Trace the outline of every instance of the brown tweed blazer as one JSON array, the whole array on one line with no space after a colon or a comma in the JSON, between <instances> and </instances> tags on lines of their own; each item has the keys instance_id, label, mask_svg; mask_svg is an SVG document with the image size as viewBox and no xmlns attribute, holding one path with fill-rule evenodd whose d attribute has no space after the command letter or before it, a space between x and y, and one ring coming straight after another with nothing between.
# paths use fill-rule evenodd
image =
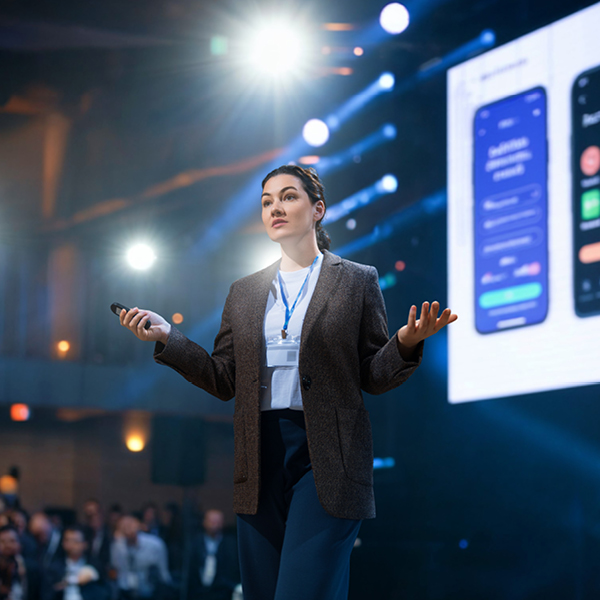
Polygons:
<instances>
[{"instance_id":1,"label":"brown tweed blazer","mask_svg":"<svg viewBox=\"0 0 600 600\"><path fill-rule=\"evenodd\" d=\"M335 517L357 519L374 518L372 433L368 413L364 406L361 389L371 394L380 394L398 386L410 376L421 362L424 342L417 345L413 362L406 362L400 356L396 335L389 339L385 307L375 268L352 262L325 251L319 278L303 323L299 361L302 397L310 456L319 500L326 511ZM278 269L278 262L265 269L233 283L225 304L220 330L216 337L212 356L173 327L167 345L157 344L154 356L157 362L173 368L189 381L222 400L236 398L234 416L234 511L243 514L256 514L260 489L260 416L259 395L261 359L263 352L263 325L268 295Z\"/></svg>"}]
</instances>

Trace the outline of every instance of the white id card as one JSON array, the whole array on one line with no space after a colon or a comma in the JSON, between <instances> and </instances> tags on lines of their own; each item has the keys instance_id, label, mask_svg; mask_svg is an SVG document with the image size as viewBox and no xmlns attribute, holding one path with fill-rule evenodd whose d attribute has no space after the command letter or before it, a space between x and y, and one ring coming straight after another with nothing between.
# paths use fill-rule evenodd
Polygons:
<instances>
[{"instance_id":1,"label":"white id card","mask_svg":"<svg viewBox=\"0 0 600 600\"><path fill-rule=\"evenodd\" d=\"M267 340L266 353L267 367L298 367L299 352L300 346L300 342L299 338L294 339L291 335L285 339L278 337L271 338Z\"/></svg>"}]
</instances>

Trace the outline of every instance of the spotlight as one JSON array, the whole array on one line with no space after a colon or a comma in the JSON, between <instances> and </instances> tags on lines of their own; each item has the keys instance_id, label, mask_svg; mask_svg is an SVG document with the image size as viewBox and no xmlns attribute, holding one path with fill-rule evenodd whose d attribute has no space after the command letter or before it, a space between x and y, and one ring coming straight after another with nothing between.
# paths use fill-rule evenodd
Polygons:
<instances>
[{"instance_id":1,"label":"spotlight","mask_svg":"<svg viewBox=\"0 0 600 600\"><path fill-rule=\"evenodd\" d=\"M388 72L386 72L380 75L378 82L379 86L382 90L391 90L394 86L395 82L395 78L393 74Z\"/></svg>"},{"instance_id":2,"label":"spotlight","mask_svg":"<svg viewBox=\"0 0 600 600\"><path fill-rule=\"evenodd\" d=\"M410 20L409 13L405 6L399 3L391 3L384 7L381 12L379 21L382 28L388 33L394 35L400 34L408 27Z\"/></svg>"},{"instance_id":3,"label":"spotlight","mask_svg":"<svg viewBox=\"0 0 600 600\"><path fill-rule=\"evenodd\" d=\"M480 36L480 42L485 46L490 46L494 45L496 38L495 32L492 30L487 29L482 32Z\"/></svg>"},{"instance_id":4,"label":"spotlight","mask_svg":"<svg viewBox=\"0 0 600 600\"><path fill-rule=\"evenodd\" d=\"M354 230L356 227L357 223L355 219L351 218L346 223L346 228L349 230Z\"/></svg>"},{"instance_id":5,"label":"spotlight","mask_svg":"<svg viewBox=\"0 0 600 600\"><path fill-rule=\"evenodd\" d=\"M145 441L141 435L137 434L132 434L127 437L126 441L126 445L128 449L132 452L139 452L143 450L145 446Z\"/></svg>"},{"instance_id":6,"label":"spotlight","mask_svg":"<svg viewBox=\"0 0 600 600\"><path fill-rule=\"evenodd\" d=\"M252 66L264 74L270 75L275 77L292 71L298 68L302 52L303 41L289 22L273 22L259 30L255 37L250 42L250 47L248 58Z\"/></svg>"},{"instance_id":7,"label":"spotlight","mask_svg":"<svg viewBox=\"0 0 600 600\"><path fill-rule=\"evenodd\" d=\"M397 134L397 130L395 126L391 124L386 124L383 129L383 134L386 138L390 139L394 139L395 138Z\"/></svg>"},{"instance_id":8,"label":"spotlight","mask_svg":"<svg viewBox=\"0 0 600 600\"><path fill-rule=\"evenodd\" d=\"M57 348L59 352L63 353L67 353L70 349L70 343L66 340L62 340L57 343Z\"/></svg>"},{"instance_id":9,"label":"spotlight","mask_svg":"<svg viewBox=\"0 0 600 600\"><path fill-rule=\"evenodd\" d=\"M393 193L397 190L398 186L398 180L394 175L388 174L383 177L377 182L376 186L377 190L381 193Z\"/></svg>"},{"instance_id":10,"label":"spotlight","mask_svg":"<svg viewBox=\"0 0 600 600\"><path fill-rule=\"evenodd\" d=\"M318 119L311 119L304 125L302 133L303 137L307 144L314 147L319 147L325 144L329 138L329 129L326 123Z\"/></svg>"},{"instance_id":11,"label":"spotlight","mask_svg":"<svg viewBox=\"0 0 600 600\"><path fill-rule=\"evenodd\" d=\"M358 56L362 56L364 53L364 51L362 47L355 47L353 51L354 55L358 57Z\"/></svg>"},{"instance_id":12,"label":"spotlight","mask_svg":"<svg viewBox=\"0 0 600 600\"><path fill-rule=\"evenodd\" d=\"M145 270L151 267L156 260L156 256L151 248L144 244L137 244L131 248L127 253L127 259L131 267L137 270Z\"/></svg>"}]
</instances>

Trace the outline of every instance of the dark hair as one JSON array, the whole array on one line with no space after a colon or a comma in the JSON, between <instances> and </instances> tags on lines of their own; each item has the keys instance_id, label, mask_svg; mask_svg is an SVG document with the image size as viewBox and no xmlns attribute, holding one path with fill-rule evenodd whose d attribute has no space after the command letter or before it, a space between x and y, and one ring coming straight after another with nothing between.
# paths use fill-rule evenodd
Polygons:
<instances>
[{"instance_id":1,"label":"dark hair","mask_svg":"<svg viewBox=\"0 0 600 600\"><path fill-rule=\"evenodd\" d=\"M0 528L0 534L2 534L8 532L13 532L19 539L19 535L17 530L13 525L9 524L8 524L1 527Z\"/></svg>"},{"instance_id":2,"label":"dark hair","mask_svg":"<svg viewBox=\"0 0 600 600\"><path fill-rule=\"evenodd\" d=\"M268 174L262 181L263 190L269 179L278 175L286 174L297 177L301 182L313 205L319 201L323 202L326 212L326 203L324 193L324 188L315 169L311 167L305 168L295 165L282 165ZM316 230L317 242L319 250L328 250L330 246L331 241L328 234L321 226L321 222L325 215L325 212L323 216L316 224Z\"/></svg>"},{"instance_id":3,"label":"dark hair","mask_svg":"<svg viewBox=\"0 0 600 600\"><path fill-rule=\"evenodd\" d=\"M64 535L68 532L72 532L81 534L83 542L84 541L86 541L86 530L81 526L77 524L73 524L68 526L64 528Z\"/></svg>"}]
</instances>

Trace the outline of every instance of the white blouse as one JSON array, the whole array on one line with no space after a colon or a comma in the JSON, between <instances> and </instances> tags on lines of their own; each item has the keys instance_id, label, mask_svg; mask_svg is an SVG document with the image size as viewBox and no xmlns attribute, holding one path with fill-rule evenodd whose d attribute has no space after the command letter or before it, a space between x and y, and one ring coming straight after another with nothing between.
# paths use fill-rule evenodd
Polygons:
<instances>
[{"instance_id":1,"label":"white blouse","mask_svg":"<svg viewBox=\"0 0 600 600\"><path fill-rule=\"evenodd\" d=\"M296 410L303 410L302 402L299 371L297 367L266 367L266 339L280 335L284 324L286 311L284 303L280 296L280 291L278 275L273 280L267 303L263 328L263 347L261 371L261 384L260 405L262 411L290 408ZM288 333L295 337L300 336L306 312L315 289L320 272L324 254L320 253L317 261L297 303L288 326ZM289 272L280 271L283 282L283 287L289 307L292 307L310 269L309 267L297 271Z\"/></svg>"}]
</instances>

